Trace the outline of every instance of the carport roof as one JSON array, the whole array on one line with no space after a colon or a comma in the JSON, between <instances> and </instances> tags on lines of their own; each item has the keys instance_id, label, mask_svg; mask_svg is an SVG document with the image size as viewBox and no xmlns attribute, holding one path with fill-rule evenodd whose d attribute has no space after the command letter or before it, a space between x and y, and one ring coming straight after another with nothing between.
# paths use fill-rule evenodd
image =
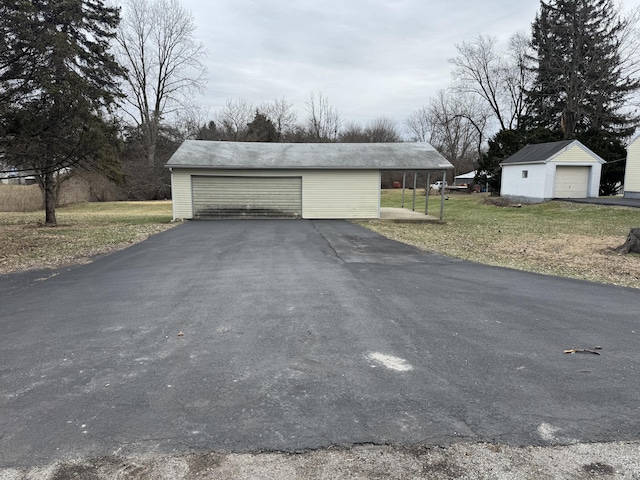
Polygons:
<instances>
[{"instance_id":1,"label":"carport roof","mask_svg":"<svg viewBox=\"0 0 640 480\"><path fill-rule=\"evenodd\" d=\"M437 170L450 169L454 166L449 162L428 143L278 143L187 140L180 146L167 163L166 167L175 168L259 169L359 169L394 170Z\"/></svg>"}]
</instances>

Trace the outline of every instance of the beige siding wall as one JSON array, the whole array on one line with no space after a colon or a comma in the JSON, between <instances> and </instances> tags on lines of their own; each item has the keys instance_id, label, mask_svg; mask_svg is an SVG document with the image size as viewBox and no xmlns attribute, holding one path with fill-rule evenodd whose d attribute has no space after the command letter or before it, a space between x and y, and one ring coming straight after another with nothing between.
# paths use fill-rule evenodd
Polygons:
<instances>
[{"instance_id":1,"label":"beige siding wall","mask_svg":"<svg viewBox=\"0 0 640 480\"><path fill-rule=\"evenodd\" d=\"M192 203L191 176L191 172L179 170L174 170L172 173L172 194L173 216L174 219L189 219L193 218Z\"/></svg>"},{"instance_id":2,"label":"beige siding wall","mask_svg":"<svg viewBox=\"0 0 640 480\"><path fill-rule=\"evenodd\" d=\"M303 218L379 218L380 173L376 171L308 171L303 176Z\"/></svg>"},{"instance_id":3,"label":"beige siding wall","mask_svg":"<svg viewBox=\"0 0 640 480\"><path fill-rule=\"evenodd\" d=\"M596 162L597 160L588 153L578 146L574 144L574 146L556 156L552 161L554 163L587 163Z\"/></svg>"},{"instance_id":4,"label":"beige siding wall","mask_svg":"<svg viewBox=\"0 0 640 480\"><path fill-rule=\"evenodd\" d=\"M591 168L578 166L558 166L556 170L554 194L554 198L583 198L588 197L588 185Z\"/></svg>"},{"instance_id":5,"label":"beige siding wall","mask_svg":"<svg viewBox=\"0 0 640 480\"><path fill-rule=\"evenodd\" d=\"M627 161L626 166L624 188L625 194L632 192L640 192L640 137L637 137L628 147Z\"/></svg>"},{"instance_id":6,"label":"beige siding wall","mask_svg":"<svg viewBox=\"0 0 640 480\"><path fill-rule=\"evenodd\" d=\"M302 218L379 218L380 173L376 170L367 171L355 170L213 170L209 174L217 176L275 176L279 177L292 176L302 177ZM172 192L174 219L193 219L191 181L191 175L207 175L207 169L175 169L172 173Z\"/></svg>"}]
</instances>

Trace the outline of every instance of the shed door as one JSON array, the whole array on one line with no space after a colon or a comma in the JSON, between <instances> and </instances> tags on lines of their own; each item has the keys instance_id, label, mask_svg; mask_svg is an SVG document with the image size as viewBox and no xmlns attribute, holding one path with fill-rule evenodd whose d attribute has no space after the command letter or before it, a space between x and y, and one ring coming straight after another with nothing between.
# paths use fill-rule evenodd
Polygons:
<instances>
[{"instance_id":1,"label":"shed door","mask_svg":"<svg viewBox=\"0 0 640 480\"><path fill-rule=\"evenodd\" d=\"M557 166L556 171L554 194L554 198L587 198L590 167Z\"/></svg>"},{"instance_id":2,"label":"shed door","mask_svg":"<svg viewBox=\"0 0 640 480\"><path fill-rule=\"evenodd\" d=\"M285 217L300 218L302 212L301 177L255 177L207 176L192 176L193 218L248 217Z\"/></svg>"}]
</instances>

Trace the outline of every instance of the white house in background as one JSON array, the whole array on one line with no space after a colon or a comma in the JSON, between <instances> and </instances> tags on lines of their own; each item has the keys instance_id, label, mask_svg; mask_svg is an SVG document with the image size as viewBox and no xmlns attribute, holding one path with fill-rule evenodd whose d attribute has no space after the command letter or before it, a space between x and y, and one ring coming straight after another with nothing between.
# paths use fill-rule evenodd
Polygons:
<instances>
[{"instance_id":1,"label":"white house in background","mask_svg":"<svg viewBox=\"0 0 640 480\"><path fill-rule=\"evenodd\" d=\"M472 183L474 180L476 175L476 171L475 170L470 172L458 175L454 177L454 185L463 185Z\"/></svg>"},{"instance_id":2,"label":"white house in background","mask_svg":"<svg viewBox=\"0 0 640 480\"><path fill-rule=\"evenodd\" d=\"M602 165L606 162L578 141L573 139L565 141L528 145L523 148L502 162L501 195L516 201L533 202L540 202L556 198L583 198L598 197Z\"/></svg>"},{"instance_id":3,"label":"white house in background","mask_svg":"<svg viewBox=\"0 0 640 480\"><path fill-rule=\"evenodd\" d=\"M640 199L640 136L636 136L630 143L627 148L627 158L625 170L624 189L624 198Z\"/></svg>"}]
</instances>

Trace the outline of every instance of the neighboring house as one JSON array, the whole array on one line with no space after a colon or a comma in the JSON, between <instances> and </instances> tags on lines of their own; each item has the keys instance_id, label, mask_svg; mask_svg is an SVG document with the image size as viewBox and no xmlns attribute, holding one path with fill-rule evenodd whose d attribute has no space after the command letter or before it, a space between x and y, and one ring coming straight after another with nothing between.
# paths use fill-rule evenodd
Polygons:
<instances>
[{"instance_id":1,"label":"neighboring house","mask_svg":"<svg viewBox=\"0 0 640 480\"><path fill-rule=\"evenodd\" d=\"M428 143L296 143L227 142L188 140L183 143L166 164L171 171L173 210L173 219L188 219L251 216L263 216L319 219L380 218L381 171L385 170L416 171L436 171L440 173L454 167Z\"/></svg>"},{"instance_id":2,"label":"neighboring house","mask_svg":"<svg viewBox=\"0 0 640 480\"><path fill-rule=\"evenodd\" d=\"M625 169L624 190L624 198L640 199L640 136L636 136L630 143L627 148L627 157Z\"/></svg>"},{"instance_id":3,"label":"neighboring house","mask_svg":"<svg viewBox=\"0 0 640 480\"><path fill-rule=\"evenodd\" d=\"M17 168L0 163L0 184L25 185L29 185L37 183L34 175L24 175L28 172L19 172Z\"/></svg>"},{"instance_id":4,"label":"neighboring house","mask_svg":"<svg viewBox=\"0 0 640 480\"><path fill-rule=\"evenodd\" d=\"M602 165L606 162L582 144L576 140L565 141L528 145L523 148L502 162L501 195L516 201L533 202L539 202L556 198L581 198L598 197Z\"/></svg>"}]
</instances>

